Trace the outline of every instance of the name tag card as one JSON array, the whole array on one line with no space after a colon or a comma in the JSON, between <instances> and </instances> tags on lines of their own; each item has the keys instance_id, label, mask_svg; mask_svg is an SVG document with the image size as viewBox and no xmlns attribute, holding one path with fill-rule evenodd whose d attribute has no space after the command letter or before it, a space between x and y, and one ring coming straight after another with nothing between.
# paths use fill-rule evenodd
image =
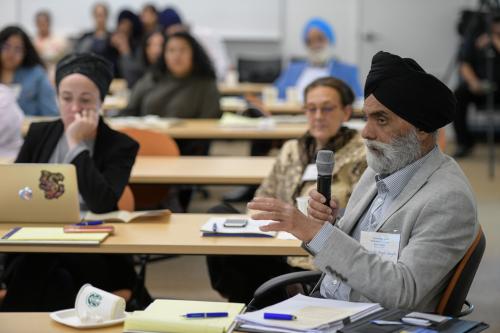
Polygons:
<instances>
[{"instance_id":1,"label":"name tag card","mask_svg":"<svg viewBox=\"0 0 500 333\"><path fill-rule=\"evenodd\" d=\"M388 260L396 263L398 259L399 254L400 234L382 233L375 232L361 231L360 243L364 248L370 252L380 255L384 260Z\"/></svg>"},{"instance_id":2,"label":"name tag card","mask_svg":"<svg viewBox=\"0 0 500 333\"><path fill-rule=\"evenodd\" d=\"M302 178L302 182L311 181L317 181L318 174L317 172L317 168L316 164L309 164L306 168L303 174Z\"/></svg>"}]
</instances>

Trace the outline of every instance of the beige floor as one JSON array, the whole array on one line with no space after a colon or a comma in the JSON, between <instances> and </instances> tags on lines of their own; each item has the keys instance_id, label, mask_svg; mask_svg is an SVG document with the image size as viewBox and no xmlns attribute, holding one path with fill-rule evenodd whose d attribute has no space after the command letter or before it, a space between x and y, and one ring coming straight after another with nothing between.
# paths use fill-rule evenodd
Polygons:
<instances>
[{"instance_id":1,"label":"beige floor","mask_svg":"<svg viewBox=\"0 0 500 333\"><path fill-rule=\"evenodd\" d=\"M479 146L472 157L459 161L461 166L468 177L477 196L479 217L487 238L487 248L480 267L468 297L471 302L476 306L476 310L469 318L484 321L491 325L491 332L500 332L500 189L500 147L497 146L496 152L497 156L496 178L492 180L488 177L487 160L487 151L485 146ZM224 300L210 288L204 256L181 256L172 259L151 264L148 270L147 285L154 297L207 300ZM232 188L226 187L208 187L212 197L207 201L197 197L190 209L196 212L204 212L208 208L218 202L223 193ZM213 154L246 154L248 150L246 146L239 144L219 143L214 147Z\"/></svg>"}]
</instances>

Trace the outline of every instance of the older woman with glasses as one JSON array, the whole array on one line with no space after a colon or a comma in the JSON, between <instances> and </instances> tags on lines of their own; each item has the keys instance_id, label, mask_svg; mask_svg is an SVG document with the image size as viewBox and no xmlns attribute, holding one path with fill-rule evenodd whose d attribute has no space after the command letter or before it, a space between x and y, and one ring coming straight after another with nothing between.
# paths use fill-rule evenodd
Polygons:
<instances>
[{"instance_id":1,"label":"older woman with glasses","mask_svg":"<svg viewBox=\"0 0 500 333\"><path fill-rule=\"evenodd\" d=\"M19 105L25 114L31 116L55 116L59 115L56 103L55 92L49 81L47 74L37 53L27 34L21 28L14 26L10 26L0 31L0 83L13 87L15 91L19 93L17 100Z\"/></svg>"},{"instance_id":2,"label":"older woman with glasses","mask_svg":"<svg viewBox=\"0 0 500 333\"><path fill-rule=\"evenodd\" d=\"M304 89L304 108L308 123L308 130L301 138L287 141L282 147L271 172L257 190L255 196L275 198L289 204L295 205L296 198L307 195L311 189L316 188L316 178L303 177L308 166L314 167L317 151L322 150L331 150L335 152L335 165L332 176L331 192L333 197L338 198L340 208L345 207L354 187L366 167L365 148L359 132L342 125L351 117L354 93L344 81L331 77L318 78ZM243 259L229 256L210 256L207 260L212 286L231 301L242 302L249 302L255 290L262 283L275 276L299 269L313 269L312 261L307 257L246 256ZM237 213L226 206L229 213Z\"/></svg>"}]
</instances>

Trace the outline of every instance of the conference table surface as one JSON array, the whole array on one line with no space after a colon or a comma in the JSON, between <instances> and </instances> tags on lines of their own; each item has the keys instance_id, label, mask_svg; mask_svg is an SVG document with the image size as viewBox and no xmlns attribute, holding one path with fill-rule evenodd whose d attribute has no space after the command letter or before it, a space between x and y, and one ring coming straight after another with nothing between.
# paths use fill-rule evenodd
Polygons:
<instances>
[{"instance_id":1,"label":"conference table surface","mask_svg":"<svg viewBox=\"0 0 500 333\"><path fill-rule=\"evenodd\" d=\"M219 126L219 119L182 119L166 126L161 121L158 125L150 124L144 124L142 128L165 133L175 139L230 139L237 140L260 139L287 139L298 138L306 132L307 128L307 123L281 124L276 124L275 126L267 128L247 127L227 127ZM49 121L57 118L51 117L26 117L23 126L22 133L26 134L30 124L39 121ZM112 127L118 130L128 126L122 123L114 125L112 119L110 123ZM113 118L105 118L108 120Z\"/></svg>"},{"instance_id":2,"label":"conference table surface","mask_svg":"<svg viewBox=\"0 0 500 333\"><path fill-rule=\"evenodd\" d=\"M99 245L94 246L84 245L28 245L0 244L0 253L11 252L79 253L114 253L147 254L224 255L306 255L298 240L271 238L233 237L202 237L200 230L201 226L211 217L221 215L205 214L173 214L169 216L138 219L128 223L108 223L115 227L115 234L110 236ZM11 228L26 226L62 226L57 224L39 223L11 223L1 222L0 227L0 235L5 235ZM245 216L231 215L242 218Z\"/></svg>"},{"instance_id":3,"label":"conference table surface","mask_svg":"<svg viewBox=\"0 0 500 333\"><path fill-rule=\"evenodd\" d=\"M273 157L241 157L189 156L167 157L159 156L138 156L131 172L130 183L155 184L208 184L227 185L260 184L263 180L270 172L275 160Z\"/></svg>"},{"instance_id":4,"label":"conference table surface","mask_svg":"<svg viewBox=\"0 0 500 333\"><path fill-rule=\"evenodd\" d=\"M93 333L123 333L123 324L119 324L112 326L99 328L79 329L69 327L54 321L49 317L49 313L45 312L31 312L27 313L13 312L0 313L0 325L2 332L15 333L30 333L34 332L41 333L74 333L78 332Z\"/></svg>"}]
</instances>

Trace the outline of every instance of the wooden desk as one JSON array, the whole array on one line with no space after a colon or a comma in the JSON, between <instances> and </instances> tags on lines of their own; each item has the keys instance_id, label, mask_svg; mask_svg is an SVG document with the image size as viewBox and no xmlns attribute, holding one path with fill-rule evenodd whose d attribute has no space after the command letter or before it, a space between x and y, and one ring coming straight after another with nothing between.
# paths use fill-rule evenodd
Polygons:
<instances>
[{"instance_id":1,"label":"wooden desk","mask_svg":"<svg viewBox=\"0 0 500 333\"><path fill-rule=\"evenodd\" d=\"M227 185L250 184L260 184L265 177L270 173L275 159L271 157L233 157L193 156L167 157L138 156L132 170L130 181L132 183L169 184L223 184Z\"/></svg>"},{"instance_id":2,"label":"wooden desk","mask_svg":"<svg viewBox=\"0 0 500 333\"><path fill-rule=\"evenodd\" d=\"M264 83L257 83L244 82L233 85L229 85L222 83L218 85L218 89L221 95L234 95L255 94L261 94L264 88L273 86L272 84Z\"/></svg>"},{"instance_id":3,"label":"wooden desk","mask_svg":"<svg viewBox=\"0 0 500 333\"><path fill-rule=\"evenodd\" d=\"M17 312L9 313L0 313L0 323L2 332L11 333L30 333L34 332L41 333L74 333L78 332L91 333L123 333L123 324L120 324L109 327L89 329L80 330L60 324L52 320L47 312L41 312L21 313Z\"/></svg>"},{"instance_id":4,"label":"wooden desk","mask_svg":"<svg viewBox=\"0 0 500 333\"><path fill-rule=\"evenodd\" d=\"M287 139L298 138L306 132L307 128L307 124L279 124L272 128L268 129L263 129L239 127L220 127L217 119L183 119L178 123L166 128L152 128L152 130L156 130L167 134L176 139L230 139L237 140L260 139ZM119 129L119 127L111 125L114 129Z\"/></svg>"},{"instance_id":5,"label":"wooden desk","mask_svg":"<svg viewBox=\"0 0 500 333\"><path fill-rule=\"evenodd\" d=\"M141 254L178 254L207 255L211 254L232 255L306 255L305 251L301 248L299 240L287 240L272 238L217 237L202 237L199 229L213 214L173 214L169 217L137 220L129 223L111 223L115 228L115 235L108 237L100 246L50 245L16 245L4 244L0 245L0 253L9 252L85 253L118 253ZM36 223L27 224L19 223L0 223L0 234L3 235L15 226L54 226L54 224Z\"/></svg>"}]
</instances>

